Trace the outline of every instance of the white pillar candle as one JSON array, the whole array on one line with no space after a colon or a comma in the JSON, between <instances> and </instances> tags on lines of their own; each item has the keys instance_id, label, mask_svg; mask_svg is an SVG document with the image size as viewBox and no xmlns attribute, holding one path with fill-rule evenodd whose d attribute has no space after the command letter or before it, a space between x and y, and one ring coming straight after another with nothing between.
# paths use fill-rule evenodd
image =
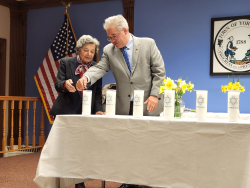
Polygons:
<instances>
[{"instance_id":1,"label":"white pillar candle","mask_svg":"<svg viewBox=\"0 0 250 188\"><path fill-rule=\"evenodd\" d=\"M196 93L196 119L199 121L205 121L207 117L207 97L208 93L207 90L197 90Z\"/></svg>"},{"instance_id":2,"label":"white pillar candle","mask_svg":"<svg viewBox=\"0 0 250 188\"><path fill-rule=\"evenodd\" d=\"M143 111L144 95L144 90L134 90L134 94L133 109L133 116L137 118L143 117Z\"/></svg>"},{"instance_id":3,"label":"white pillar candle","mask_svg":"<svg viewBox=\"0 0 250 188\"><path fill-rule=\"evenodd\" d=\"M108 89L106 93L106 116L111 116L109 117L115 116L116 102L116 90Z\"/></svg>"},{"instance_id":4,"label":"white pillar candle","mask_svg":"<svg viewBox=\"0 0 250 188\"><path fill-rule=\"evenodd\" d=\"M239 110L240 91L232 90L233 91L228 91L228 121L231 122L238 122L239 120L240 111Z\"/></svg>"},{"instance_id":5,"label":"white pillar candle","mask_svg":"<svg viewBox=\"0 0 250 188\"><path fill-rule=\"evenodd\" d=\"M175 91L173 90L165 90L164 93L164 118L167 119L174 119L174 111L175 105L174 107L175 99Z\"/></svg>"},{"instance_id":6,"label":"white pillar candle","mask_svg":"<svg viewBox=\"0 0 250 188\"><path fill-rule=\"evenodd\" d=\"M92 90L83 90L82 103L82 115L91 115L91 108L92 94Z\"/></svg>"}]
</instances>

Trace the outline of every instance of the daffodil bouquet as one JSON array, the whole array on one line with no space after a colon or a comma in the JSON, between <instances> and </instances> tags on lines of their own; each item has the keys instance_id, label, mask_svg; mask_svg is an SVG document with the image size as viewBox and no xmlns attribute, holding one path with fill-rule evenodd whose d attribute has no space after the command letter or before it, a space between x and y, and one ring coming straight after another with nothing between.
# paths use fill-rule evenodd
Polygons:
<instances>
[{"instance_id":1,"label":"daffodil bouquet","mask_svg":"<svg viewBox=\"0 0 250 188\"><path fill-rule=\"evenodd\" d=\"M244 92L245 90L244 85L243 87L244 80L241 84L239 81L239 77L236 82L235 80L234 82L234 77L233 75L233 80L228 84L221 87L222 92L226 93L228 91L233 90L237 90L241 92Z\"/></svg>"},{"instance_id":2,"label":"daffodil bouquet","mask_svg":"<svg viewBox=\"0 0 250 188\"><path fill-rule=\"evenodd\" d=\"M164 91L167 90L175 90L175 108L174 117L181 117L182 113L181 110L181 106L180 104L182 100L181 99L182 95L187 91L194 91L194 84L190 83L192 82L187 83L187 79L189 78L186 78L186 80L182 80L180 77L178 80L173 80L168 77L167 78L163 80L163 82L159 84L160 88L159 87L159 92L160 94L164 94Z\"/></svg>"},{"instance_id":3,"label":"daffodil bouquet","mask_svg":"<svg viewBox=\"0 0 250 188\"><path fill-rule=\"evenodd\" d=\"M164 94L164 91L167 90L175 90L175 96L182 97L183 94L187 91L194 91L194 84L192 84L189 80L189 83L187 83L187 79L189 78L186 78L186 80L182 80L180 77L179 79L175 81L167 77L167 78L163 80L163 82L159 84L160 88L160 94Z\"/></svg>"}]
</instances>

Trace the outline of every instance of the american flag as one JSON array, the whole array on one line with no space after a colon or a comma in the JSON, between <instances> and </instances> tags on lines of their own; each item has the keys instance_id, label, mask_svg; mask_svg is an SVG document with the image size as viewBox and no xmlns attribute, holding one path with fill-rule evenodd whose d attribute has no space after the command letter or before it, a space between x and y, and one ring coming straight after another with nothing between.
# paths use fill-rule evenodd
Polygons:
<instances>
[{"instance_id":1,"label":"american flag","mask_svg":"<svg viewBox=\"0 0 250 188\"><path fill-rule=\"evenodd\" d=\"M54 102L58 95L57 91L55 89L56 76L57 76L60 60L65 57L72 57L77 55L74 49L76 45L76 39L69 17L68 13L65 12L64 21L61 27L47 53L42 63L34 77L37 86L45 107L46 113L51 124L52 124L54 120L53 117L49 115L49 111L50 111Z\"/></svg>"}]
</instances>

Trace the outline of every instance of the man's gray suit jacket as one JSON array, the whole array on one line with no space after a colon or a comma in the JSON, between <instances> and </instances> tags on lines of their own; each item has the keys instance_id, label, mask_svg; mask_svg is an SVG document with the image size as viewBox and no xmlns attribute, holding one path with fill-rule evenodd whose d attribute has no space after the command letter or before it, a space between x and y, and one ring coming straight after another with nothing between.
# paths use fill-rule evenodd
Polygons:
<instances>
[{"instance_id":1,"label":"man's gray suit jacket","mask_svg":"<svg viewBox=\"0 0 250 188\"><path fill-rule=\"evenodd\" d=\"M85 74L89 77L92 85L99 79L105 75L110 69L115 77L116 83L116 115L128 115L130 108L131 93L135 90L144 90L144 101L146 101L149 96L156 96L160 99L156 110L151 112L147 111L147 104L144 105L143 116L156 116L160 114L163 110L163 102L162 95L159 94L159 88L158 84L164 80L165 76L165 68L163 59L159 50L158 49L154 40L149 38L139 38L132 35L133 39L133 50L132 54L133 62L132 73L131 77L122 53L120 49L111 44L106 45L103 50L103 54L101 60L94 66L88 69L88 70Z\"/></svg>"}]
</instances>

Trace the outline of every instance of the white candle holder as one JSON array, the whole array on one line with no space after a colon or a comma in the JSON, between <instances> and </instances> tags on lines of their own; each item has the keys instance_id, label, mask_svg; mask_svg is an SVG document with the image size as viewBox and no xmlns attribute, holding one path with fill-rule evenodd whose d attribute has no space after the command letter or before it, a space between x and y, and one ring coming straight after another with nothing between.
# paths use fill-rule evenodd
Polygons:
<instances>
[{"instance_id":1,"label":"white candle holder","mask_svg":"<svg viewBox=\"0 0 250 188\"><path fill-rule=\"evenodd\" d=\"M164 93L164 119L174 119L174 115L175 105L174 106L175 100L175 91L173 90L165 90Z\"/></svg>"},{"instance_id":2,"label":"white candle holder","mask_svg":"<svg viewBox=\"0 0 250 188\"><path fill-rule=\"evenodd\" d=\"M134 90L134 94L133 109L133 116L137 118L143 117L143 111L144 95L144 90Z\"/></svg>"},{"instance_id":3,"label":"white candle holder","mask_svg":"<svg viewBox=\"0 0 250 188\"><path fill-rule=\"evenodd\" d=\"M92 90L83 90L82 103L82 115L91 115L91 108L92 94Z\"/></svg>"},{"instance_id":4,"label":"white candle holder","mask_svg":"<svg viewBox=\"0 0 250 188\"><path fill-rule=\"evenodd\" d=\"M199 121L205 121L207 117L207 101L208 91L206 90L196 90L196 119Z\"/></svg>"},{"instance_id":5,"label":"white candle holder","mask_svg":"<svg viewBox=\"0 0 250 188\"><path fill-rule=\"evenodd\" d=\"M240 91L234 90L229 90L228 93L228 121L231 122L238 122L239 120L240 112L239 107L240 95Z\"/></svg>"},{"instance_id":6,"label":"white candle holder","mask_svg":"<svg viewBox=\"0 0 250 188\"><path fill-rule=\"evenodd\" d=\"M116 90L110 89L109 88L106 92L106 116L112 117L115 116L116 104Z\"/></svg>"}]
</instances>

